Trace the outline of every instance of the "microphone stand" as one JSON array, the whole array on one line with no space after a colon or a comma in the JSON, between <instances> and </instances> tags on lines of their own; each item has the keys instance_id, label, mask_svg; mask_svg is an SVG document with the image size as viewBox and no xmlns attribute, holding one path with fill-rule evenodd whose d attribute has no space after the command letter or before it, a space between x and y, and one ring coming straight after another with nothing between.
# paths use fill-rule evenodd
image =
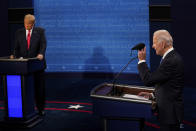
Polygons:
<instances>
[{"instance_id":1,"label":"microphone stand","mask_svg":"<svg viewBox=\"0 0 196 131\"><path fill-rule=\"evenodd\" d=\"M134 57L129 60L129 61L120 71L115 77L113 80L112 85L113 85L112 88L112 95L117 95L118 93L117 87L115 87L115 82L116 84L117 79L119 76L127 67L132 61L138 58L139 57Z\"/></svg>"}]
</instances>

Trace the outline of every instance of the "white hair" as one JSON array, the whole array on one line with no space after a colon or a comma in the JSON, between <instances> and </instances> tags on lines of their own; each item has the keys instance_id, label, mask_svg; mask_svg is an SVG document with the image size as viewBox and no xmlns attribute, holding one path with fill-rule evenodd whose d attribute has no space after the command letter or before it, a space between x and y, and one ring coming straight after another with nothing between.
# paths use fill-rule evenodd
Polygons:
<instances>
[{"instance_id":1,"label":"white hair","mask_svg":"<svg viewBox=\"0 0 196 131\"><path fill-rule=\"evenodd\" d=\"M157 38L158 43L163 42L163 41L166 42L167 45L172 45L173 47L173 39L169 32L166 30L158 30L154 32L154 37L158 37Z\"/></svg>"}]
</instances>

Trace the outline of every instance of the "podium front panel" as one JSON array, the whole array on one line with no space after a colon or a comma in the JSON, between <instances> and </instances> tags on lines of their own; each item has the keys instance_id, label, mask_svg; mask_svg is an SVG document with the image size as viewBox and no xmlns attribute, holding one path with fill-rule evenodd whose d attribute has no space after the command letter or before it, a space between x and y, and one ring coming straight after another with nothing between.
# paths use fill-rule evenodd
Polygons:
<instances>
[{"instance_id":1,"label":"podium front panel","mask_svg":"<svg viewBox=\"0 0 196 131\"><path fill-rule=\"evenodd\" d=\"M11 119L12 117L15 118L21 118L23 117L22 106L22 99L21 82L21 76L19 75L7 75L6 78L7 84L6 82L7 88L7 98L8 104L7 102L8 106L8 115Z\"/></svg>"},{"instance_id":2,"label":"podium front panel","mask_svg":"<svg viewBox=\"0 0 196 131\"><path fill-rule=\"evenodd\" d=\"M128 117L148 118L152 116L152 112L151 105L152 101L151 100L137 99L127 98L123 97L123 94L131 94L135 95L142 91L151 92L155 89L139 86L123 85L115 85L123 92L119 95L112 95L112 93L113 85L108 83L103 83L94 88L91 92L91 96L93 101L93 110L94 114L104 117L112 116L127 117Z\"/></svg>"},{"instance_id":3,"label":"podium front panel","mask_svg":"<svg viewBox=\"0 0 196 131\"><path fill-rule=\"evenodd\" d=\"M36 58L22 59L9 59L9 57L1 57L0 60L0 75L1 75L3 79L4 95L5 105L4 103L5 110L5 114L4 121L0 122L0 127L14 127L18 128L31 127L42 121L41 116L40 118L37 114L35 110L34 93L34 86L35 88L34 79L34 74L37 72L45 69L45 61L43 60L41 61Z\"/></svg>"}]
</instances>

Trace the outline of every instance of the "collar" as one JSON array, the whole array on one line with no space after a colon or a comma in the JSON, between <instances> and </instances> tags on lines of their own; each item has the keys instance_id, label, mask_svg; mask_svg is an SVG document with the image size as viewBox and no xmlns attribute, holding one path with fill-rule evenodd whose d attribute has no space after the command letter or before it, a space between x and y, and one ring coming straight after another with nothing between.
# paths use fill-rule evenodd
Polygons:
<instances>
[{"instance_id":1,"label":"collar","mask_svg":"<svg viewBox=\"0 0 196 131\"><path fill-rule=\"evenodd\" d=\"M32 29L29 31L32 32L33 30L33 26ZM25 29L27 33L29 30L27 30Z\"/></svg>"},{"instance_id":2,"label":"collar","mask_svg":"<svg viewBox=\"0 0 196 131\"><path fill-rule=\"evenodd\" d=\"M162 58L163 60L165 58L168 53L174 50L173 46L172 48L168 49L164 54Z\"/></svg>"}]
</instances>

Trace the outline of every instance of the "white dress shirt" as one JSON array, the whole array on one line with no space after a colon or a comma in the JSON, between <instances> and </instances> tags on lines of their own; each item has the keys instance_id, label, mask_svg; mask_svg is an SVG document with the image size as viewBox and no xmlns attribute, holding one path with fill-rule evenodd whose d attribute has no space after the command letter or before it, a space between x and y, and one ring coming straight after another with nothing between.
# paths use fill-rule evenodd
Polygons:
<instances>
[{"instance_id":1,"label":"white dress shirt","mask_svg":"<svg viewBox=\"0 0 196 131\"><path fill-rule=\"evenodd\" d=\"M28 31L30 30L26 30L26 40L28 36ZM32 34L33 27L30 31L30 37Z\"/></svg>"}]
</instances>

